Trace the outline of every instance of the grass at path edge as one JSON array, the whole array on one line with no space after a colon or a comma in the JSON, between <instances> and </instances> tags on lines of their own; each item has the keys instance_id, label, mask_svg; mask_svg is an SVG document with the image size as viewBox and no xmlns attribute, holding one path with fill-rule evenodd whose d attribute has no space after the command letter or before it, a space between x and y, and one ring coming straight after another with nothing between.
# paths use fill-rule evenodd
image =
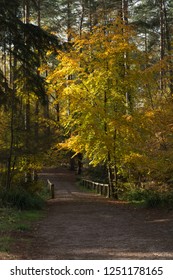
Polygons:
<instances>
[{"instance_id":1,"label":"grass at path edge","mask_svg":"<svg viewBox=\"0 0 173 280\"><path fill-rule=\"evenodd\" d=\"M10 248L15 242L16 241L15 236L16 235L12 233L24 233L29 232L32 228L33 222L37 221L44 217L45 213L44 210L27 210L23 211L17 210L13 208L0 208L0 253L9 252Z\"/></svg>"}]
</instances>

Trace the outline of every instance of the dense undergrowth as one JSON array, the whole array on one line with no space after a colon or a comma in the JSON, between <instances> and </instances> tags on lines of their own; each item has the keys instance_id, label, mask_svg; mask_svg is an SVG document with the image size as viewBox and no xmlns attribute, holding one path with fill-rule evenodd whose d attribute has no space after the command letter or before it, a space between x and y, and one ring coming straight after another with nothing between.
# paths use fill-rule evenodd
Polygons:
<instances>
[{"instance_id":1,"label":"dense undergrowth","mask_svg":"<svg viewBox=\"0 0 173 280\"><path fill-rule=\"evenodd\" d=\"M38 220L44 216L44 208L46 200L49 198L49 191L44 181L38 180L38 181L13 186L8 191L1 187L0 192L0 253L8 253L11 251L11 247L15 244L16 240L16 232L28 232L32 229L33 222ZM26 238L25 242L30 242L29 239Z\"/></svg>"},{"instance_id":2,"label":"dense undergrowth","mask_svg":"<svg viewBox=\"0 0 173 280\"><path fill-rule=\"evenodd\" d=\"M20 210L41 209L44 207L46 199L47 200L49 196L49 194L48 189L46 185L43 181L37 180L39 181L22 184L16 185L15 185L10 188L10 190L7 190L1 187L0 192L0 207L15 208Z\"/></svg>"},{"instance_id":3,"label":"dense undergrowth","mask_svg":"<svg viewBox=\"0 0 173 280\"><path fill-rule=\"evenodd\" d=\"M169 190L165 191L161 190L158 188L158 190L148 189L143 188L139 187L134 187L134 186L127 189L121 194L121 198L134 203L138 203L142 204L147 207L151 207L153 208L158 207L162 207L166 208L173 209L173 190Z\"/></svg>"},{"instance_id":4,"label":"dense undergrowth","mask_svg":"<svg viewBox=\"0 0 173 280\"><path fill-rule=\"evenodd\" d=\"M118 180L118 196L119 200L123 200L128 201L131 203L140 205L151 208L158 208L162 207L164 208L173 209L173 188L172 188L170 183L168 184L161 183L157 182L150 182L143 184L142 182L141 184L132 182L126 182L126 180L121 180L122 178ZM87 168L84 172L83 177L92 181L98 182L101 183L107 183L109 182L105 179L106 177L106 169L103 165L95 168Z\"/></svg>"}]
</instances>

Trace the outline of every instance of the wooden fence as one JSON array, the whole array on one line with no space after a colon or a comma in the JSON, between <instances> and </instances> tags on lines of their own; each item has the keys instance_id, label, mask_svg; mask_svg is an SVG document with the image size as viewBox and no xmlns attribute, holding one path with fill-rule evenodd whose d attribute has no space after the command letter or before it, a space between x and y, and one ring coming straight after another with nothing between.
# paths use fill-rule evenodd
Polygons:
<instances>
[{"instance_id":1,"label":"wooden fence","mask_svg":"<svg viewBox=\"0 0 173 280\"><path fill-rule=\"evenodd\" d=\"M50 192L51 198L54 199L55 197L54 184L52 183L48 180L47 179L47 184Z\"/></svg>"},{"instance_id":2,"label":"wooden fence","mask_svg":"<svg viewBox=\"0 0 173 280\"><path fill-rule=\"evenodd\" d=\"M96 182L90 180L82 179L82 182L83 186L90 190L94 190L95 192L108 198L110 198L110 188L109 184L104 184ZM51 198L54 199L55 197L54 184L52 183L48 180L47 179L47 184L50 192Z\"/></svg>"},{"instance_id":3,"label":"wooden fence","mask_svg":"<svg viewBox=\"0 0 173 280\"><path fill-rule=\"evenodd\" d=\"M110 198L110 188L109 184L104 184L88 180L84 179L82 179L82 182L83 186L90 190L94 190L95 192L99 194L108 197L106 198Z\"/></svg>"}]
</instances>

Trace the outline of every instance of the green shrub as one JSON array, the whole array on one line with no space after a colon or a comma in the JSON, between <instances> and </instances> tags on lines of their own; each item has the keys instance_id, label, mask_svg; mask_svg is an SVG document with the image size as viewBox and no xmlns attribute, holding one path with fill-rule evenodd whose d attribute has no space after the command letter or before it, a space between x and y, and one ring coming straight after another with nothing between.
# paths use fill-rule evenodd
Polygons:
<instances>
[{"instance_id":1,"label":"green shrub","mask_svg":"<svg viewBox=\"0 0 173 280\"><path fill-rule=\"evenodd\" d=\"M44 201L40 196L36 194L32 194L22 188L14 188L8 191L1 191L0 198L1 196L1 202L3 206L8 207L15 207L18 209L22 210L37 209L41 209L44 205Z\"/></svg>"},{"instance_id":2,"label":"green shrub","mask_svg":"<svg viewBox=\"0 0 173 280\"><path fill-rule=\"evenodd\" d=\"M145 190L141 188L138 188L134 186L130 186L129 184L128 188L125 184L124 191L123 196L122 194L123 199L130 201L143 201L144 199L144 194Z\"/></svg>"},{"instance_id":3,"label":"green shrub","mask_svg":"<svg viewBox=\"0 0 173 280\"><path fill-rule=\"evenodd\" d=\"M148 190L140 188L136 188L132 187L128 189L127 189L125 193L123 195L123 199L125 199L132 202L140 202L144 203L147 207L153 208L160 207L166 207L172 209L173 209L173 191L167 191L163 192L154 190Z\"/></svg>"},{"instance_id":4,"label":"green shrub","mask_svg":"<svg viewBox=\"0 0 173 280\"><path fill-rule=\"evenodd\" d=\"M144 194L144 200L147 207L155 208L156 207L164 206L163 203L163 194L160 193L155 191L150 190L146 190Z\"/></svg>"},{"instance_id":5,"label":"green shrub","mask_svg":"<svg viewBox=\"0 0 173 280\"><path fill-rule=\"evenodd\" d=\"M172 209L173 209L173 191L169 192L167 192L163 195L162 196L162 206Z\"/></svg>"},{"instance_id":6,"label":"green shrub","mask_svg":"<svg viewBox=\"0 0 173 280\"><path fill-rule=\"evenodd\" d=\"M172 209L173 207L173 192L160 192L149 190L145 192L145 202L147 207L153 207L151 208L158 207L164 207Z\"/></svg>"}]
</instances>

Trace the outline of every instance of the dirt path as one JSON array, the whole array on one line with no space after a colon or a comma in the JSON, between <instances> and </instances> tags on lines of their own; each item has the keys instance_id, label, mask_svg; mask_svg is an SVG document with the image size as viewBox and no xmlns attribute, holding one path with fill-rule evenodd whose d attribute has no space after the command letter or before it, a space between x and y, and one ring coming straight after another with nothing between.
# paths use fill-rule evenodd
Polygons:
<instances>
[{"instance_id":1,"label":"dirt path","mask_svg":"<svg viewBox=\"0 0 173 280\"><path fill-rule=\"evenodd\" d=\"M46 217L37 224L31 235L31 244L26 247L21 242L18 256L19 259L113 259L173 259L173 212L158 210L135 209L127 204L114 202L98 195L79 191L75 184L75 177L70 171L58 170L58 175L56 170L49 170L49 172L42 174L42 178L49 178L55 185L55 190L56 198L48 202L48 211Z\"/></svg>"}]
</instances>

